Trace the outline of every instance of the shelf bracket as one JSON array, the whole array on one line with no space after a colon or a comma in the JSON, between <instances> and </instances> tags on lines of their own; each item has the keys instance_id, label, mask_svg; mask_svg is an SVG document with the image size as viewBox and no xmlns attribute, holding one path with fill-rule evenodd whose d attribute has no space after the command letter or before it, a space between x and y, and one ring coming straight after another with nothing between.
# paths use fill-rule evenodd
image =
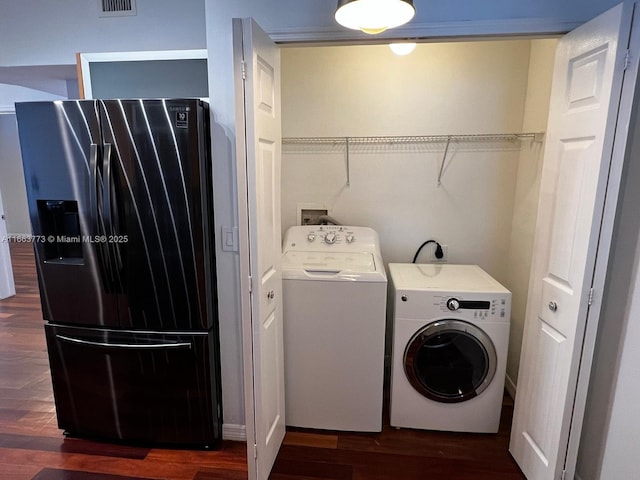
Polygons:
<instances>
[{"instance_id":1,"label":"shelf bracket","mask_svg":"<svg viewBox=\"0 0 640 480\"><path fill-rule=\"evenodd\" d=\"M437 183L437 187L441 187L441 179L446 159L449 147L450 146L451 136L447 136L447 141L442 159L438 176Z\"/></svg>"},{"instance_id":2,"label":"shelf bracket","mask_svg":"<svg viewBox=\"0 0 640 480\"><path fill-rule=\"evenodd\" d=\"M350 187L350 138L345 136L346 163L346 186Z\"/></svg>"}]
</instances>

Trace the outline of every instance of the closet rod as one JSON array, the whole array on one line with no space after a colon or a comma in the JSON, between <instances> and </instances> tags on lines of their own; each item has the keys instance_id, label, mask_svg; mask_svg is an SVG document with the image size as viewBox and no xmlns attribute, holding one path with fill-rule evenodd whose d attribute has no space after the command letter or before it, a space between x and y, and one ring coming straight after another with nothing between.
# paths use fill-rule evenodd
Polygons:
<instances>
[{"instance_id":1,"label":"closet rod","mask_svg":"<svg viewBox=\"0 0 640 480\"><path fill-rule=\"evenodd\" d=\"M494 134L472 134L438 135L406 136L374 136L352 137L282 137L282 144L350 144L348 145L361 144L428 143L446 142L455 141L514 141L526 139L532 139L535 141L542 141L544 133L539 132L535 133L516 133Z\"/></svg>"}]
</instances>

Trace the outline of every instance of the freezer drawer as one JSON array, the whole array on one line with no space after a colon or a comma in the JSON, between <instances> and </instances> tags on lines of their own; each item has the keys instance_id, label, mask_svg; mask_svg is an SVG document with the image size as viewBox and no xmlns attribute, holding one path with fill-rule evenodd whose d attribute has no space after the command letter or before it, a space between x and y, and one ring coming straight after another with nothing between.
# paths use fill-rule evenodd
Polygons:
<instances>
[{"instance_id":1,"label":"freezer drawer","mask_svg":"<svg viewBox=\"0 0 640 480\"><path fill-rule=\"evenodd\" d=\"M91 436L134 442L212 447L221 436L221 420L219 382L211 373L218 371L211 333L165 333L104 330L46 324L45 329L59 427L72 435Z\"/></svg>"}]
</instances>

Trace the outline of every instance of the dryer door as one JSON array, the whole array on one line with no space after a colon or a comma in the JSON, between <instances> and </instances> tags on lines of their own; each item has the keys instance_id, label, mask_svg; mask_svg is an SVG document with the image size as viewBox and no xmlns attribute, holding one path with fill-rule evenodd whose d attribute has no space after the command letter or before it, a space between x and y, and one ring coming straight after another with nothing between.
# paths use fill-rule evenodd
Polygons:
<instances>
[{"instance_id":1,"label":"dryer door","mask_svg":"<svg viewBox=\"0 0 640 480\"><path fill-rule=\"evenodd\" d=\"M497 363L496 351L492 341L482 329L468 322L452 319L446 319L430 323L416 332L406 347L404 355L404 370L411 385L421 394L428 398L439 402L450 403L462 402L475 397L488 387L495 374Z\"/></svg>"}]
</instances>

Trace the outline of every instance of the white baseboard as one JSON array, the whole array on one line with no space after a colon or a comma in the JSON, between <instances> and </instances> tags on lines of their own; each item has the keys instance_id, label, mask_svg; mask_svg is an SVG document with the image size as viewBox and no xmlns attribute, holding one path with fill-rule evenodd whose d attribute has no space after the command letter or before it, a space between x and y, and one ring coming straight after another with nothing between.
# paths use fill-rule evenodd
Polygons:
<instances>
[{"instance_id":1,"label":"white baseboard","mask_svg":"<svg viewBox=\"0 0 640 480\"><path fill-rule=\"evenodd\" d=\"M225 440L246 442L246 429L245 425L231 424L223 424L222 435L223 439Z\"/></svg>"},{"instance_id":2,"label":"white baseboard","mask_svg":"<svg viewBox=\"0 0 640 480\"><path fill-rule=\"evenodd\" d=\"M506 375L505 378L505 388L512 399L515 399L516 393L516 385L513 381L509 376L510 375Z\"/></svg>"}]
</instances>

